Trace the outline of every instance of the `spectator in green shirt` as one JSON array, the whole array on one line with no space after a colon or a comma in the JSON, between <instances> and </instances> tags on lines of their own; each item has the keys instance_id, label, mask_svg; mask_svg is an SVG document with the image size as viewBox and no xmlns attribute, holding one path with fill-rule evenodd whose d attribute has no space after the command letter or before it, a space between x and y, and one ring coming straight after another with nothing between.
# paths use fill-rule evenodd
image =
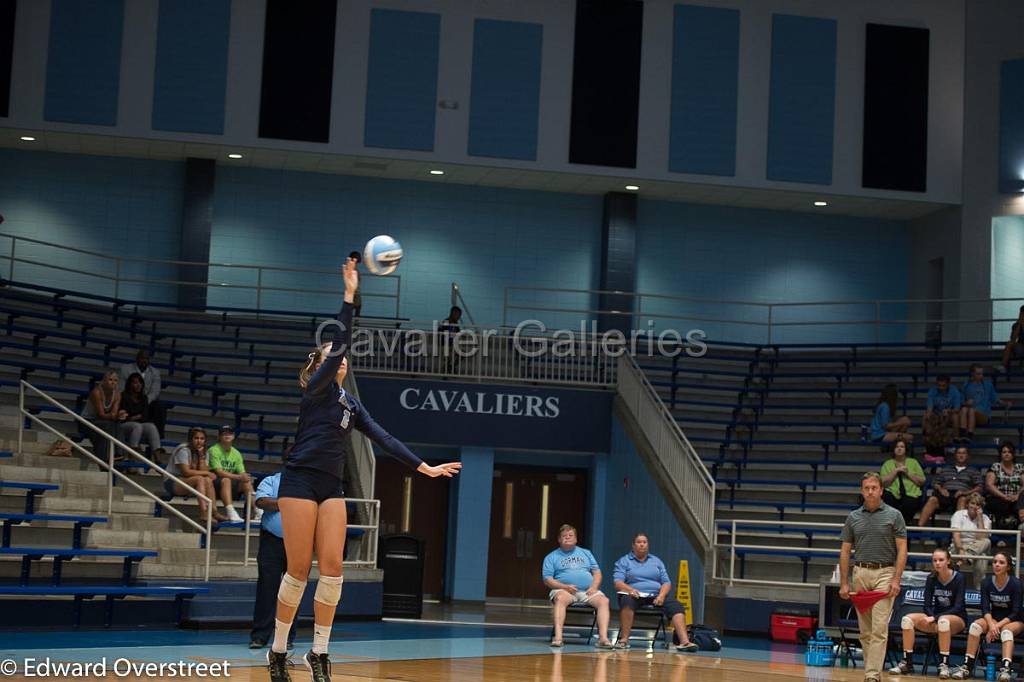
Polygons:
<instances>
[{"instance_id":1,"label":"spectator in green shirt","mask_svg":"<svg viewBox=\"0 0 1024 682\"><path fill-rule=\"evenodd\" d=\"M881 482L884 489L882 501L901 512L907 526L913 525L913 517L921 506L922 488L925 484L925 475L919 461L907 455L907 443L902 440L897 440L893 447L892 457L883 464L880 472Z\"/></svg>"},{"instance_id":2,"label":"spectator in green shirt","mask_svg":"<svg viewBox=\"0 0 1024 682\"><path fill-rule=\"evenodd\" d=\"M241 453L232 445L235 437L233 426L222 426L219 431L219 440L208 451L209 468L217 477L217 489L229 521L238 522L243 520L233 506L233 497L254 493L250 475L246 473Z\"/></svg>"}]
</instances>

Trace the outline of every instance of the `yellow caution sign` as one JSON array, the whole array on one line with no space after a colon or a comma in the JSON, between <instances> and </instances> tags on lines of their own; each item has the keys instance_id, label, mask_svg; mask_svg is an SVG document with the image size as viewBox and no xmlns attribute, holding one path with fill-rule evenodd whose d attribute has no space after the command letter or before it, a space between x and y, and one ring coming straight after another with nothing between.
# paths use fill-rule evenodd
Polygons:
<instances>
[{"instance_id":1,"label":"yellow caution sign","mask_svg":"<svg viewBox=\"0 0 1024 682\"><path fill-rule=\"evenodd\" d=\"M693 613L690 580L688 565L688 560L679 560L678 578L676 585L676 598L685 608L684 622L691 622Z\"/></svg>"}]
</instances>

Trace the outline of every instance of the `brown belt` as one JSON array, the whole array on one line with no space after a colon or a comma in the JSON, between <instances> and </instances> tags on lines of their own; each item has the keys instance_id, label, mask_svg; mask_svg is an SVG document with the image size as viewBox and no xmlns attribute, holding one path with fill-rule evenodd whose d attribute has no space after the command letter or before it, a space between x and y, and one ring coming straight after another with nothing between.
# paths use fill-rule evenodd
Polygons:
<instances>
[{"instance_id":1,"label":"brown belt","mask_svg":"<svg viewBox=\"0 0 1024 682\"><path fill-rule=\"evenodd\" d=\"M880 569L893 567L895 565L892 563L864 562L854 562L854 566L858 567L872 569Z\"/></svg>"}]
</instances>

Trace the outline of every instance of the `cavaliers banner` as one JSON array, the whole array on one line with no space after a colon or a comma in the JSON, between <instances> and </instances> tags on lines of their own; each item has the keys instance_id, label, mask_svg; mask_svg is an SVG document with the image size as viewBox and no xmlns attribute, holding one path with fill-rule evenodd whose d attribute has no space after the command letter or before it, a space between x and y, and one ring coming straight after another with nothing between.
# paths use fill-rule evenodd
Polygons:
<instances>
[{"instance_id":1,"label":"cavaliers banner","mask_svg":"<svg viewBox=\"0 0 1024 682\"><path fill-rule=\"evenodd\" d=\"M610 422L614 392L609 391L459 383L360 376L358 380L360 398L374 419L387 430L403 441L427 445L468 446L556 451L605 452L609 450Z\"/></svg>"}]
</instances>

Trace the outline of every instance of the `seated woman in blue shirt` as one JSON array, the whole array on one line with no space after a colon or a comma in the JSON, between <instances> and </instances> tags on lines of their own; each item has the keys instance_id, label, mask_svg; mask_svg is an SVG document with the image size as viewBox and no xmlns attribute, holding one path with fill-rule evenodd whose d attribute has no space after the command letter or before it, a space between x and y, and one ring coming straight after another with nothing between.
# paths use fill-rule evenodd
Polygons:
<instances>
[{"instance_id":1,"label":"seated woman in blue shirt","mask_svg":"<svg viewBox=\"0 0 1024 682\"><path fill-rule=\"evenodd\" d=\"M618 601L620 608L620 632L615 645L615 649L628 649L630 632L633 624L635 610L640 606L652 606L662 609L663 613L670 618L679 641L676 650L683 652L697 651L698 647L688 639L684 615L686 610L672 595L672 585L664 564L658 557L649 554L649 539L645 533L637 533L633 538L632 551L619 559L614 566L613 581L618 594Z\"/></svg>"},{"instance_id":2,"label":"seated woman in blue shirt","mask_svg":"<svg viewBox=\"0 0 1024 682\"><path fill-rule=\"evenodd\" d=\"M926 581L924 595L923 612L906 614L901 620L904 656L889 672L894 675L908 675L913 673L912 661L916 631L937 635L940 658L938 669L939 679L950 679L949 657L952 637L966 628L965 579L961 573L953 569L950 553L947 548L936 548L932 555L933 570Z\"/></svg>"},{"instance_id":3,"label":"seated woman in blue shirt","mask_svg":"<svg viewBox=\"0 0 1024 682\"><path fill-rule=\"evenodd\" d=\"M911 417L904 415L897 415L898 390L896 385L890 383L883 388L876 403L873 418L871 424L871 439L873 443L888 443L899 439L909 443L913 441L913 436L908 430L911 425Z\"/></svg>"}]
</instances>

